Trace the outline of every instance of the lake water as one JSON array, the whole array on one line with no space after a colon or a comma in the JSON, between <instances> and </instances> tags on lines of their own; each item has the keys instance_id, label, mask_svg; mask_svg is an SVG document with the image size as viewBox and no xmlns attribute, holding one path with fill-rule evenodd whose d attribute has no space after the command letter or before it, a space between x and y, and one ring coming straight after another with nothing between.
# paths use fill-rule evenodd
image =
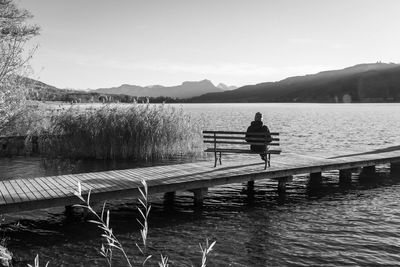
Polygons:
<instances>
[{"instance_id":1,"label":"lake water","mask_svg":"<svg viewBox=\"0 0 400 267\"><path fill-rule=\"evenodd\" d=\"M307 176L297 176L289 186L286 196L280 198L276 193L276 184L261 181L256 183L254 197L249 197L243 192L244 186L239 184L211 188L202 209L195 209L192 204L192 194L179 191L172 207L164 208L162 196L151 197L152 207L150 218L149 249L155 258L146 266L155 266L160 254L169 256L172 266L201 266L201 259L198 244L207 238L218 241L209 257L209 266L400 266L400 202L398 198L400 190L400 179L389 175L388 166L379 166L375 179L362 181L354 174L351 185L344 187L338 185L337 172L324 173L324 183L317 191L306 187ZM245 130L257 111L264 113L264 121L272 131L280 132L281 145L284 152L325 155L365 151L400 145L400 104L187 104L182 107L196 119L202 117L207 123L207 129L234 130ZM17 261L15 266L24 266L39 254L43 262L50 261L50 266L106 266L105 260L97 253L101 243L100 232L94 225L84 221L80 216L66 217L61 208L5 215L0 237L9 237L7 245L14 254ZM29 158L0 159L0 171L2 179L18 176L39 176L60 173L132 167L126 163L82 162L66 163ZM139 255L135 245L139 240L138 214L135 200L123 200L109 202L112 227L130 256L134 257ZM120 256L116 254L114 266L126 266ZM194 159L179 159L173 162L190 161Z\"/></svg>"}]
</instances>

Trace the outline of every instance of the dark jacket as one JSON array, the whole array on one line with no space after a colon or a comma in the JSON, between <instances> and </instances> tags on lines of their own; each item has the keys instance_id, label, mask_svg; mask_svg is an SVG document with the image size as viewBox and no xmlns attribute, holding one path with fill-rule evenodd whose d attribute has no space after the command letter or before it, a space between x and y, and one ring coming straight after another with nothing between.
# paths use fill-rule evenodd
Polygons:
<instances>
[{"instance_id":1,"label":"dark jacket","mask_svg":"<svg viewBox=\"0 0 400 267\"><path fill-rule=\"evenodd\" d=\"M246 132L248 133L252 133L256 132L265 133L267 137L267 141L268 143L272 141L272 138L269 130L267 126L262 124L264 123L261 121L252 121ZM250 147L251 151L256 152L264 152L264 146L255 145L251 145ZM260 136L246 134L246 140L247 142L251 142L252 141L247 139L250 137L254 137L254 138L258 137L262 137Z\"/></svg>"}]
</instances>

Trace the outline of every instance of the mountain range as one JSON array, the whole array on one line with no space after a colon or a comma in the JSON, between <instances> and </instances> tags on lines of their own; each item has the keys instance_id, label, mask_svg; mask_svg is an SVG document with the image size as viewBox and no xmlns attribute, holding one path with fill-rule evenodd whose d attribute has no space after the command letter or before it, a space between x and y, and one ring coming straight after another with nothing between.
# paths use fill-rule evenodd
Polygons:
<instances>
[{"instance_id":1,"label":"mountain range","mask_svg":"<svg viewBox=\"0 0 400 267\"><path fill-rule=\"evenodd\" d=\"M95 89L94 91L99 93L108 94L120 94L132 96L137 96L158 97L162 96L165 97L185 99L190 98L204 94L209 93L218 92L222 92L228 90L236 89L238 87L230 86L221 83L216 86L209 80L203 80L201 81L184 81L181 85L173 86L163 86L159 85L147 86L144 87L135 85L124 84L118 87L104 88Z\"/></svg>"},{"instance_id":2,"label":"mountain range","mask_svg":"<svg viewBox=\"0 0 400 267\"><path fill-rule=\"evenodd\" d=\"M248 85L238 88L221 84L215 86L210 80L194 81L188 81L176 86L165 86L157 85L144 87L125 84L118 87L106 88L100 88L93 91L59 89L36 80L26 78L26 82L30 85L30 99L52 101L83 102L102 102L106 101L131 102L140 97L149 97L152 102L192 102L197 103L242 102L310 102L331 103L354 102L400 102L400 65L392 63L368 63L337 70L326 71L308 75L291 77L275 82L268 82L252 85Z\"/></svg>"},{"instance_id":3,"label":"mountain range","mask_svg":"<svg viewBox=\"0 0 400 267\"><path fill-rule=\"evenodd\" d=\"M400 102L400 65L392 63L379 63L361 64L338 70L325 71L320 73L302 76L291 77L277 82L269 82L244 86L234 90L217 93L209 93L191 99L192 102L288 102L394 102Z\"/></svg>"}]
</instances>

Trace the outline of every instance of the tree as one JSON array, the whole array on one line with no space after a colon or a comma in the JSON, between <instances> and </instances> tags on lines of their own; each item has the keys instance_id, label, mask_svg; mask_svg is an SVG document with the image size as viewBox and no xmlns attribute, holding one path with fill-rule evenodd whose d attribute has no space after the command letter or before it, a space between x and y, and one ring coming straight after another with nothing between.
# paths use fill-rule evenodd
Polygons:
<instances>
[{"instance_id":1,"label":"tree","mask_svg":"<svg viewBox=\"0 0 400 267\"><path fill-rule=\"evenodd\" d=\"M30 25L25 22L33 16L28 11L20 8L11 0L0 0L0 134L4 129L20 112L24 105L26 91L24 85L24 80L22 76L27 66L27 62L33 54L33 50L25 54L24 49L28 41L39 33L39 27L35 25Z\"/></svg>"}]
</instances>

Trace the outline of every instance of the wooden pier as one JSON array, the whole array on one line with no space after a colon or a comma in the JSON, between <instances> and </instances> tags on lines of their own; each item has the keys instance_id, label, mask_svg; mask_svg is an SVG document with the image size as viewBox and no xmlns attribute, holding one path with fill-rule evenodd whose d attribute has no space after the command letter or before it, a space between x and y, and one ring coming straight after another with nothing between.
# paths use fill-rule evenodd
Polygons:
<instances>
[{"instance_id":1,"label":"wooden pier","mask_svg":"<svg viewBox=\"0 0 400 267\"><path fill-rule=\"evenodd\" d=\"M243 157L236 160L228 160L214 168L212 161L162 166L68 175L30 178L29 177L0 181L0 214L77 204L80 200L73 194L77 189L77 183L81 183L83 195L91 190L91 201L99 201L126 198L137 198L139 193L137 188L141 186L141 180L146 180L149 188L149 194L164 193L171 198L175 191L193 191L195 202L201 203L209 187L235 183L247 183L251 187L255 180L267 179L277 181L278 192L285 192L286 183L291 181L293 175L304 174L310 174L310 185L322 183L321 173L326 171L339 170L338 181L342 182L351 181L352 172L362 169L363 173L374 174L376 164L391 164L391 171L400 173L400 150L393 150L388 152L382 151L345 155L301 155L288 153L273 157L270 168L264 171L264 163L255 156L248 158Z\"/></svg>"}]
</instances>

